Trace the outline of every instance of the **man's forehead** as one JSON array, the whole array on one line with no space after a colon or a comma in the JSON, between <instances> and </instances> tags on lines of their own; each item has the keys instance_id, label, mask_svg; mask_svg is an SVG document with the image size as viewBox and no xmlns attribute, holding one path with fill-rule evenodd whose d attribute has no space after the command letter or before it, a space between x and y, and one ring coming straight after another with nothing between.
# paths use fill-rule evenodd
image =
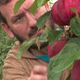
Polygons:
<instances>
[{"instance_id":1,"label":"man's forehead","mask_svg":"<svg viewBox=\"0 0 80 80\"><path fill-rule=\"evenodd\" d=\"M0 6L0 11L2 11L3 9L3 11L14 7L14 6L18 0L10 0L6 5L6 3Z\"/></svg>"},{"instance_id":2,"label":"man's forehead","mask_svg":"<svg viewBox=\"0 0 80 80\"><path fill-rule=\"evenodd\" d=\"M0 6L0 11L2 14L4 16L8 14L11 15L8 13L11 13L12 15L13 9L13 8L15 4L18 0L12 0L10 1L6 4Z\"/></svg>"},{"instance_id":3,"label":"man's forehead","mask_svg":"<svg viewBox=\"0 0 80 80\"><path fill-rule=\"evenodd\" d=\"M6 5L2 5L0 8L0 10L5 10L3 9L7 10L12 9L12 11L14 7L17 2L18 1L20 0L10 0L8 4ZM21 11L26 10L30 7L31 7L31 6L35 0L25 0L23 4L21 6L19 10L23 10Z\"/></svg>"},{"instance_id":4,"label":"man's forehead","mask_svg":"<svg viewBox=\"0 0 80 80\"><path fill-rule=\"evenodd\" d=\"M27 9L32 5L35 0L24 0L24 2L21 7L23 7ZM14 3L15 6L16 2L20 1L18 0L11 0L9 1Z\"/></svg>"},{"instance_id":5,"label":"man's forehead","mask_svg":"<svg viewBox=\"0 0 80 80\"><path fill-rule=\"evenodd\" d=\"M11 13L8 15L12 15L10 14L14 15L13 10L14 7L17 1L20 1L18 0L12 0L6 5L4 5L0 7L0 10L1 12L6 14L7 13ZM31 6L35 0L25 0L21 7L20 6L19 12L26 10L30 7L31 7Z\"/></svg>"}]
</instances>

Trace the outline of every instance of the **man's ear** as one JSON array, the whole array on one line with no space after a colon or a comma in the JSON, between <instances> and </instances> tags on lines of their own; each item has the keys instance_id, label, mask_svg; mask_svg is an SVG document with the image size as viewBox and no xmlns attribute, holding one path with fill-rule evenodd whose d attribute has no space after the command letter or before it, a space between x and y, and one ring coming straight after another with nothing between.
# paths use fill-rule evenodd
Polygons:
<instances>
[{"instance_id":1,"label":"man's ear","mask_svg":"<svg viewBox=\"0 0 80 80\"><path fill-rule=\"evenodd\" d=\"M9 37L12 38L14 37L14 35L9 28L7 24L3 23L1 25L2 29L6 32Z\"/></svg>"}]
</instances>

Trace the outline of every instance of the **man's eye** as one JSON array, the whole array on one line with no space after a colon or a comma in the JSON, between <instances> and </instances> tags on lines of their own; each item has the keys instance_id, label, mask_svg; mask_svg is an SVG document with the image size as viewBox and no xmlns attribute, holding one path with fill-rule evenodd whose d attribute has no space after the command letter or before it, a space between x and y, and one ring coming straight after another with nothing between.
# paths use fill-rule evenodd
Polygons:
<instances>
[{"instance_id":1,"label":"man's eye","mask_svg":"<svg viewBox=\"0 0 80 80\"><path fill-rule=\"evenodd\" d=\"M14 23L21 22L24 20L25 16L26 15L21 14L21 15L16 16L14 20L13 21Z\"/></svg>"},{"instance_id":2,"label":"man's eye","mask_svg":"<svg viewBox=\"0 0 80 80\"><path fill-rule=\"evenodd\" d=\"M17 17L15 20L15 22L19 22L23 20L24 18L24 16L19 16L21 17Z\"/></svg>"}]
</instances>

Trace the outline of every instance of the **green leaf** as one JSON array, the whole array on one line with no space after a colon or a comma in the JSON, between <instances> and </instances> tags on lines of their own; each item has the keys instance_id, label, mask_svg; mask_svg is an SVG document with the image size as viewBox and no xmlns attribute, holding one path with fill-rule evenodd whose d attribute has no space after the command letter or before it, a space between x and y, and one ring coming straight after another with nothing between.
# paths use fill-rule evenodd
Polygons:
<instances>
[{"instance_id":1,"label":"green leaf","mask_svg":"<svg viewBox=\"0 0 80 80\"><path fill-rule=\"evenodd\" d=\"M37 0L37 6L40 7L46 3L48 3L46 2L50 0Z\"/></svg>"},{"instance_id":2,"label":"green leaf","mask_svg":"<svg viewBox=\"0 0 80 80\"><path fill-rule=\"evenodd\" d=\"M74 38L72 40L71 38L62 50L58 55L52 58L51 59L50 64L49 62L49 66L53 67L52 68L51 73L58 73L63 71L71 66L75 60L80 59L80 39Z\"/></svg>"},{"instance_id":3,"label":"green leaf","mask_svg":"<svg viewBox=\"0 0 80 80\"><path fill-rule=\"evenodd\" d=\"M35 43L36 39L37 38L34 38L28 41L23 42L23 43L20 48L17 56L18 59L22 59L21 58L24 53L26 49L27 50Z\"/></svg>"},{"instance_id":4,"label":"green leaf","mask_svg":"<svg viewBox=\"0 0 80 80\"><path fill-rule=\"evenodd\" d=\"M28 9L30 12L34 14L38 8L45 4L48 0L35 0L32 6Z\"/></svg>"},{"instance_id":5,"label":"green leaf","mask_svg":"<svg viewBox=\"0 0 80 80\"><path fill-rule=\"evenodd\" d=\"M80 23L80 19L79 14L76 8L72 8L71 10L74 14L75 13L77 21Z\"/></svg>"},{"instance_id":6,"label":"green leaf","mask_svg":"<svg viewBox=\"0 0 80 80\"><path fill-rule=\"evenodd\" d=\"M61 39L60 38L63 32L63 30L56 31L52 30L53 29L49 27L48 30L48 38L49 44L53 44L55 40Z\"/></svg>"},{"instance_id":7,"label":"green leaf","mask_svg":"<svg viewBox=\"0 0 80 80\"><path fill-rule=\"evenodd\" d=\"M32 5L28 10L29 11L34 14L36 12L37 8L38 8L45 4L48 0L35 0L33 4ZM14 13L16 13L18 11L22 4L25 0L18 0L14 8Z\"/></svg>"},{"instance_id":8,"label":"green leaf","mask_svg":"<svg viewBox=\"0 0 80 80\"><path fill-rule=\"evenodd\" d=\"M37 5L37 1L35 0L31 7L27 10L33 14L35 13L38 7Z\"/></svg>"},{"instance_id":9,"label":"green leaf","mask_svg":"<svg viewBox=\"0 0 80 80\"><path fill-rule=\"evenodd\" d=\"M47 42L48 41L47 36L48 38L48 28L45 28L44 33L43 31L43 35L42 33L39 37L40 42Z\"/></svg>"},{"instance_id":10,"label":"green leaf","mask_svg":"<svg viewBox=\"0 0 80 80\"><path fill-rule=\"evenodd\" d=\"M48 80L60 80L60 79L62 72L58 73L52 73L48 74ZM49 72L48 71L48 73L49 73Z\"/></svg>"},{"instance_id":11,"label":"green leaf","mask_svg":"<svg viewBox=\"0 0 80 80\"><path fill-rule=\"evenodd\" d=\"M77 11L77 9L75 8L71 8L71 11L74 13L78 12Z\"/></svg>"},{"instance_id":12,"label":"green leaf","mask_svg":"<svg viewBox=\"0 0 80 80\"><path fill-rule=\"evenodd\" d=\"M77 36L80 36L80 18L76 17L75 17L71 19L70 23L71 27L71 31Z\"/></svg>"},{"instance_id":13,"label":"green leaf","mask_svg":"<svg viewBox=\"0 0 80 80\"><path fill-rule=\"evenodd\" d=\"M50 65L52 65L53 64L51 60L50 60L48 68L48 80L60 80L60 78L62 74L62 72L56 73L55 73L52 71L54 67Z\"/></svg>"},{"instance_id":14,"label":"green leaf","mask_svg":"<svg viewBox=\"0 0 80 80\"><path fill-rule=\"evenodd\" d=\"M39 51L40 49L41 43L48 42L47 36L48 38L47 29L48 28L45 28L43 33L38 37L37 36L36 43L37 44Z\"/></svg>"},{"instance_id":15,"label":"green leaf","mask_svg":"<svg viewBox=\"0 0 80 80\"><path fill-rule=\"evenodd\" d=\"M18 0L16 4L15 3L14 12L15 14L19 9L25 0Z\"/></svg>"},{"instance_id":16,"label":"green leaf","mask_svg":"<svg viewBox=\"0 0 80 80\"><path fill-rule=\"evenodd\" d=\"M37 24L37 25L39 29L42 28L47 20L47 18L48 20L51 14L50 10L49 12L47 12L38 19Z\"/></svg>"}]
</instances>

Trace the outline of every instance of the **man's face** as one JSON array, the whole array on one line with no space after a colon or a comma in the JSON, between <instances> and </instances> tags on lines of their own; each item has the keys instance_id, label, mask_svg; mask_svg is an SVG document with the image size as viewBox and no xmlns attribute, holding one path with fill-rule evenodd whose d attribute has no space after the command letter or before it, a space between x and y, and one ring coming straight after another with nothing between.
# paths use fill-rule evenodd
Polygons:
<instances>
[{"instance_id":1,"label":"man's face","mask_svg":"<svg viewBox=\"0 0 80 80\"><path fill-rule=\"evenodd\" d=\"M29 38L34 35L35 35L36 31L37 31L36 22L37 17L39 17L40 13L38 12L40 12L42 11L37 10L39 11L34 15L36 16L33 15L29 12L27 10L32 4L34 1L35 0L25 0L24 2L17 13L15 15L13 9L15 5L18 0L11 0L8 4L4 5L3 4L0 8L2 15L6 18L9 28L17 37L18 38L21 40L24 40ZM43 11L45 12L44 9ZM43 14L42 12L41 15L42 14Z\"/></svg>"}]
</instances>

